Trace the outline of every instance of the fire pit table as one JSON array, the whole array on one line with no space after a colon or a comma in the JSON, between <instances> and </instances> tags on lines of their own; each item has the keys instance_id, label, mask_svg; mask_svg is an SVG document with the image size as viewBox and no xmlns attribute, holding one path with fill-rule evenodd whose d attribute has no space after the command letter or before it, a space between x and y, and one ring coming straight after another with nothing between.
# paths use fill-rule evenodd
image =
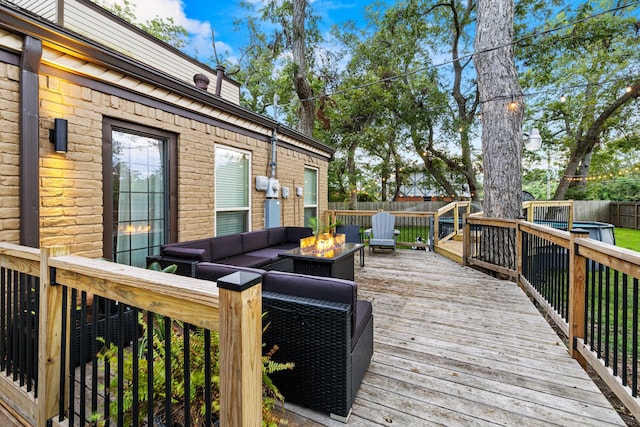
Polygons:
<instances>
[{"instance_id":1,"label":"fire pit table","mask_svg":"<svg viewBox=\"0 0 640 427\"><path fill-rule=\"evenodd\" d=\"M354 280L354 265L353 254L365 245L357 243L345 243L333 249L321 252L310 253L297 248L280 253L279 257L292 259L293 263L293 272L297 273L304 274Z\"/></svg>"}]
</instances>

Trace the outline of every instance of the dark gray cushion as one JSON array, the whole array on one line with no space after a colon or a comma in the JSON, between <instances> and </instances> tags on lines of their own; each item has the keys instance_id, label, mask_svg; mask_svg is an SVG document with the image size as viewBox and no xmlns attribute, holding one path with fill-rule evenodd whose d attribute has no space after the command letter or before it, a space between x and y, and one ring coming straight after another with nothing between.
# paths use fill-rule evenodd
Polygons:
<instances>
[{"instance_id":1,"label":"dark gray cushion","mask_svg":"<svg viewBox=\"0 0 640 427\"><path fill-rule=\"evenodd\" d=\"M196 266L195 277L201 279L216 281L221 277L240 271L247 271L263 275L266 271L258 269L221 264L205 262L201 262Z\"/></svg>"},{"instance_id":2,"label":"dark gray cushion","mask_svg":"<svg viewBox=\"0 0 640 427\"><path fill-rule=\"evenodd\" d=\"M168 247L163 250L165 256L194 260L203 261L203 256L207 250L202 249L183 247Z\"/></svg>"},{"instance_id":3,"label":"dark gray cushion","mask_svg":"<svg viewBox=\"0 0 640 427\"><path fill-rule=\"evenodd\" d=\"M166 244L161 246L161 254L164 256L172 256L179 257L179 255L170 255L166 254L166 250L172 250L176 248L204 249L204 252L200 255L201 261L211 261L211 243L210 245L211 237L206 239L201 239L193 241L173 243Z\"/></svg>"},{"instance_id":4,"label":"dark gray cushion","mask_svg":"<svg viewBox=\"0 0 640 427\"><path fill-rule=\"evenodd\" d=\"M309 227L286 227L286 241L292 243L299 243L300 239L308 237L313 235L313 230Z\"/></svg>"},{"instance_id":5,"label":"dark gray cushion","mask_svg":"<svg viewBox=\"0 0 640 427\"><path fill-rule=\"evenodd\" d=\"M268 247L279 245L286 241L286 227L274 227L268 229Z\"/></svg>"},{"instance_id":6,"label":"dark gray cushion","mask_svg":"<svg viewBox=\"0 0 640 427\"><path fill-rule=\"evenodd\" d=\"M286 250L286 249L279 247L275 248L267 248L254 251L245 253L244 255L271 259L272 262L277 260L279 258L279 254Z\"/></svg>"},{"instance_id":7,"label":"dark gray cushion","mask_svg":"<svg viewBox=\"0 0 640 427\"><path fill-rule=\"evenodd\" d=\"M242 239L241 234L234 234L232 235L218 236L210 239L211 249L211 261L216 262L214 261L242 254L243 250L242 245Z\"/></svg>"},{"instance_id":8,"label":"dark gray cushion","mask_svg":"<svg viewBox=\"0 0 640 427\"><path fill-rule=\"evenodd\" d=\"M263 291L280 293L290 295L328 301L348 304L352 306L352 325L355 325L357 305L356 307L357 289L357 284L352 281L333 278L312 276L293 273L273 271L269 271L264 275L263 286Z\"/></svg>"},{"instance_id":9,"label":"dark gray cushion","mask_svg":"<svg viewBox=\"0 0 640 427\"><path fill-rule=\"evenodd\" d=\"M369 301L359 300L356 302L357 307L356 311L357 315L353 317L355 319L355 323L352 326L352 350L356 344L362 333L366 327L369 320L372 314L372 305Z\"/></svg>"},{"instance_id":10,"label":"dark gray cushion","mask_svg":"<svg viewBox=\"0 0 640 427\"><path fill-rule=\"evenodd\" d=\"M243 252L245 253L254 251L268 247L268 230L261 230L257 231L246 232L241 234L242 240Z\"/></svg>"},{"instance_id":11,"label":"dark gray cushion","mask_svg":"<svg viewBox=\"0 0 640 427\"><path fill-rule=\"evenodd\" d=\"M261 267L266 266L271 263L271 258L264 257L260 257L252 256L244 254L234 256L230 257L219 260L220 263L232 265L236 266L249 267Z\"/></svg>"}]
</instances>

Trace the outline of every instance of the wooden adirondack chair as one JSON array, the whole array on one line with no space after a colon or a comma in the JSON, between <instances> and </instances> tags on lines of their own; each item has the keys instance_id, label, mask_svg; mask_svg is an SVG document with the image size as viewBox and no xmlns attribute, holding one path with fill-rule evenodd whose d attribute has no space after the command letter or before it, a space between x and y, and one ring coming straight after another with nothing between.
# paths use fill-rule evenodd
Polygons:
<instances>
[{"instance_id":1,"label":"wooden adirondack chair","mask_svg":"<svg viewBox=\"0 0 640 427\"><path fill-rule=\"evenodd\" d=\"M372 235L369 241L369 252L376 248L381 249L392 249L395 255L396 241L394 231L395 217L387 212L380 212L372 216L372 228L371 233Z\"/></svg>"}]
</instances>

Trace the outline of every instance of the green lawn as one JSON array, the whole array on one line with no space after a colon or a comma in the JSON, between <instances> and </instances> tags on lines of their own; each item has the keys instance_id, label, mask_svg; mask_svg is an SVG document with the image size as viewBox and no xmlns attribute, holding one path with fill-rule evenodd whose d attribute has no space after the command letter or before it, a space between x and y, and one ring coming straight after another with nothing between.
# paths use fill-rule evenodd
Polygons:
<instances>
[{"instance_id":1,"label":"green lawn","mask_svg":"<svg viewBox=\"0 0 640 427\"><path fill-rule=\"evenodd\" d=\"M614 231L616 243L617 246L629 249L640 252L640 230L631 229L627 228L623 228L615 227Z\"/></svg>"}]
</instances>

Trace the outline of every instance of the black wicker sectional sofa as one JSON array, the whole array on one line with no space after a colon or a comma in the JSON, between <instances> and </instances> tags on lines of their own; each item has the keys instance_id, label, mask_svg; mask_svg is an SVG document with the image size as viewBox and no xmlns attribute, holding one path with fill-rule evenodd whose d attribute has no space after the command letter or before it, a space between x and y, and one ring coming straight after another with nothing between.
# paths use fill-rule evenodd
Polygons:
<instances>
[{"instance_id":1,"label":"black wicker sectional sofa","mask_svg":"<svg viewBox=\"0 0 640 427\"><path fill-rule=\"evenodd\" d=\"M267 269L287 269L281 265L288 261L278 257L281 252L298 247L300 239L311 236L313 230L308 227L275 227L268 229L202 239L191 241L165 244L161 246L161 252L159 256L151 256L147 258L147 265L154 261L159 262L163 267L175 263L178 267L177 273L186 276L195 277L195 266L200 262L212 262L237 266Z\"/></svg>"},{"instance_id":2,"label":"black wicker sectional sofa","mask_svg":"<svg viewBox=\"0 0 640 427\"><path fill-rule=\"evenodd\" d=\"M295 362L294 370L277 372L271 376L287 401L330 414L332 418L347 422L355 396L370 363L373 353L373 318L371 302L357 299L357 284L353 281L333 278L312 276L280 271L271 271L204 262L196 265L196 278L216 281L221 277L242 270L261 274L263 278L262 287L264 322L268 326L262 336L268 350L274 345L280 347L272 359L282 362Z\"/></svg>"},{"instance_id":3,"label":"black wicker sectional sofa","mask_svg":"<svg viewBox=\"0 0 640 427\"><path fill-rule=\"evenodd\" d=\"M297 247L301 238L311 235L311 229L302 227L278 227L270 229L195 241L164 245L160 256L148 257L147 262L158 261L164 267L173 263L178 265L178 274L214 281L238 271L250 271L262 275L262 296L265 330L263 340L268 351L274 345L280 347L272 359L282 362L295 362L295 369L276 373L271 376L287 401L330 414L333 418L346 422L350 414L352 403L373 356L373 316L371 302L358 299L356 282L348 280L291 273L278 254L282 251Z\"/></svg>"}]
</instances>

